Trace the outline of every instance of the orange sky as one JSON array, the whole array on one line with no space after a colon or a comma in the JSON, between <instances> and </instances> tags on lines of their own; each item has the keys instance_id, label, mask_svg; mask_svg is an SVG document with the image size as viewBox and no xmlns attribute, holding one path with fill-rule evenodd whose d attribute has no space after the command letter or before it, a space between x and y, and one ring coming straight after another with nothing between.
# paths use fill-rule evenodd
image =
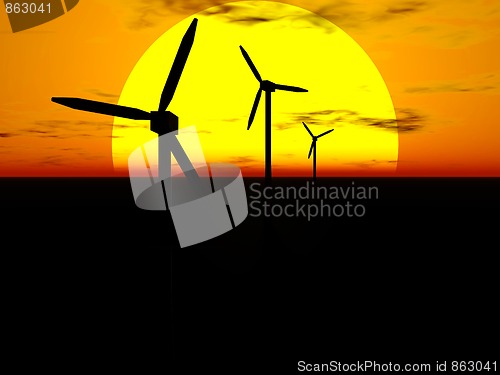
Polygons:
<instances>
[{"instance_id":1,"label":"orange sky","mask_svg":"<svg viewBox=\"0 0 500 375\"><path fill-rule=\"evenodd\" d=\"M500 176L500 3L495 0L471 0L467 2L443 0L401 1L397 0L373 1L322 0L316 1L295 0L282 2L309 10L329 20L349 34L368 54L384 78L400 121L398 176ZM0 77L2 88L0 95L0 176L106 176L114 174L111 147L112 118L79 111L65 111L61 118L61 108L50 101L51 96L73 96L116 103L127 78L139 59L150 45L167 30L186 17L224 1L85 0L65 15L43 25L13 34L5 12L0 13L0 41L2 50ZM330 166L331 175L336 175L334 166Z\"/></svg>"}]
</instances>

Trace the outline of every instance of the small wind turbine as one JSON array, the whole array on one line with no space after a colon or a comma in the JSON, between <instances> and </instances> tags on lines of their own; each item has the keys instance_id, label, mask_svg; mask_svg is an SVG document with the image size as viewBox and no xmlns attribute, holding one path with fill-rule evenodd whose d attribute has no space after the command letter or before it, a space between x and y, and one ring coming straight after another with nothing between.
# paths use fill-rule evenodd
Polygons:
<instances>
[{"instance_id":1,"label":"small wind turbine","mask_svg":"<svg viewBox=\"0 0 500 375\"><path fill-rule=\"evenodd\" d=\"M316 181L316 145L317 139L335 130L331 129L325 132L324 132L317 136L314 136L313 134L304 122L303 123L303 124L305 128L311 136L312 137L312 141L311 146L309 150L308 156L308 160L311 156L312 153L313 155L313 181Z\"/></svg>"},{"instance_id":2,"label":"small wind turbine","mask_svg":"<svg viewBox=\"0 0 500 375\"><path fill-rule=\"evenodd\" d=\"M187 177L198 177L192 164L176 137L172 137L167 143L163 142L160 136L178 130L178 117L166 109L172 100L186 62L193 44L198 20L194 18L190 25L181 42L161 95L159 105L158 111L147 112L139 109L118 105L85 99L66 97L53 97L51 101L74 109L136 120L150 120L150 130L158 134L159 138L158 157L158 171L160 179L164 185L164 179L171 177L171 154L173 153L179 165Z\"/></svg>"},{"instance_id":3,"label":"small wind turbine","mask_svg":"<svg viewBox=\"0 0 500 375\"><path fill-rule=\"evenodd\" d=\"M246 61L260 85L255 98L248 122L247 130L250 128L255 116L262 92L264 90L266 94L265 99L265 179L268 184L271 180L272 177L271 158L271 93L277 90L296 92L307 92L308 90L299 87L277 84L267 80L263 80L248 54L240 44L240 49Z\"/></svg>"}]
</instances>

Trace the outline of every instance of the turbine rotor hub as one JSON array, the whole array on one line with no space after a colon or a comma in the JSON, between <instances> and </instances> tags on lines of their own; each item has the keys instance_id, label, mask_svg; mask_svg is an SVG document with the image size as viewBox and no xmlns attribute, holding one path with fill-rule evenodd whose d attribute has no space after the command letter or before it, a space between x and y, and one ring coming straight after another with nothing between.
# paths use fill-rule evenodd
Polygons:
<instances>
[{"instance_id":1,"label":"turbine rotor hub","mask_svg":"<svg viewBox=\"0 0 500 375\"><path fill-rule=\"evenodd\" d=\"M175 114L169 111L151 111L150 130L160 135L166 134L170 132L178 130L178 122L179 124L178 118Z\"/></svg>"},{"instance_id":2,"label":"turbine rotor hub","mask_svg":"<svg viewBox=\"0 0 500 375\"><path fill-rule=\"evenodd\" d=\"M263 91L270 92L274 92L275 90L275 83L272 82L268 80L263 80L261 83L261 88Z\"/></svg>"}]
</instances>

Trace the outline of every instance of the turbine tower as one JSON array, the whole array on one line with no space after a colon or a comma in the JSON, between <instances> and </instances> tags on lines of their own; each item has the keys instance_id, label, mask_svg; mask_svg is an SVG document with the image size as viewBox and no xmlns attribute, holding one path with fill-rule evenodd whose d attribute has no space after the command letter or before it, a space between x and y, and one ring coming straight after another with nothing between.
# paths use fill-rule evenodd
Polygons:
<instances>
[{"instance_id":1,"label":"turbine tower","mask_svg":"<svg viewBox=\"0 0 500 375\"><path fill-rule=\"evenodd\" d=\"M271 147L271 128L272 124L271 119L271 94L277 90L296 92L307 92L308 90L299 87L277 84L268 80L262 80L262 79L257 69L253 63L245 49L240 44L240 49L246 61L260 85L255 98L248 122L247 130L251 128L261 96L263 90L266 93L265 98L265 179L266 183L270 183L272 178Z\"/></svg>"},{"instance_id":2,"label":"turbine tower","mask_svg":"<svg viewBox=\"0 0 500 375\"><path fill-rule=\"evenodd\" d=\"M316 143L319 138L333 131L335 129L331 129L325 132L324 132L317 136L313 135L313 134L306 124L303 121L303 124L305 128L308 132L312 138L312 142L309 151L308 156L308 160L311 156L312 153L313 155L313 181L316 181Z\"/></svg>"}]
</instances>

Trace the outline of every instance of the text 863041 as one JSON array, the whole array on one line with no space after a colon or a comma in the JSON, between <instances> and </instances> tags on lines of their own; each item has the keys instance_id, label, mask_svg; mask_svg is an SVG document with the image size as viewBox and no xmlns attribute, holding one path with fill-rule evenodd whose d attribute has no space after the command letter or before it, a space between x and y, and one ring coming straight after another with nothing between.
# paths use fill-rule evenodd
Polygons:
<instances>
[{"instance_id":1,"label":"text 863041","mask_svg":"<svg viewBox=\"0 0 500 375\"><path fill-rule=\"evenodd\" d=\"M25 14L46 13L51 13L51 6L50 2L46 3L42 3L38 4L33 2L31 3L24 2L22 3L14 2L16 3L5 3L6 14L12 14L10 13L18 14Z\"/></svg>"}]
</instances>

